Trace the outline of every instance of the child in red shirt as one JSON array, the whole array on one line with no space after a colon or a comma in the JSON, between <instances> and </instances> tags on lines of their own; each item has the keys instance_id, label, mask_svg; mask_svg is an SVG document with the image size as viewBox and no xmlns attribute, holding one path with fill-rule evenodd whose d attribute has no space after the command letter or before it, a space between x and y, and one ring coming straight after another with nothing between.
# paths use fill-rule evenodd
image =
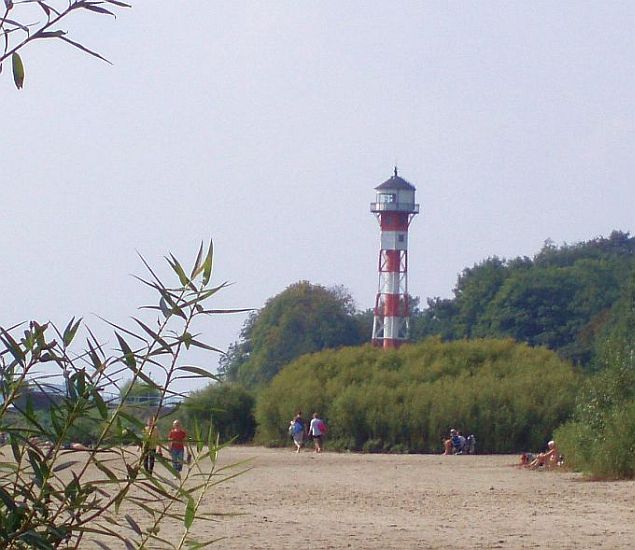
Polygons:
<instances>
[{"instance_id":1,"label":"child in red shirt","mask_svg":"<svg viewBox=\"0 0 635 550\"><path fill-rule=\"evenodd\" d=\"M184 459L185 442L187 435L184 429L183 429L179 420L175 420L171 431L170 431L168 436L169 448L173 466L179 476L182 470Z\"/></svg>"}]
</instances>

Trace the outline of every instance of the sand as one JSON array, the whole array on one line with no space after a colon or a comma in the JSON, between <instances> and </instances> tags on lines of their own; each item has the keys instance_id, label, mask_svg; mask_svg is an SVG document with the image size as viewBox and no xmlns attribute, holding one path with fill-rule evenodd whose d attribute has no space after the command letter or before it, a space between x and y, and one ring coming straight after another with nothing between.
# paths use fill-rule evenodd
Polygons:
<instances>
[{"instance_id":1,"label":"sand","mask_svg":"<svg viewBox=\"0 0 635 550\"><path fill-rule=\"evenodd\" d=\"M519 456L376 455L326 452L319 455L308 451L296 454L289 449L268 449L260 447L231 447L221 451L220 464L225 465L246 461L251 469L216 486L203 500L204 511L228 514L214 521L195 521L192 532L197 539L222 538L214 547L226 549L348 549L483 548L631 548L635 543L635 481L611 482L592 482L583 480L580 475L561 471L531 471L515 467ZM183 526L175 520L166 520L161 526L161 535L176 541ZM124 505L120 513L128 513L143 526L144 515ZM122 547L121 543L100 539L114 548ZM97 548L96 544L85 541L81 548ZM164 466L158 466L156 474L167 474ZM90 476L102 476L96 469Z\"/></svg>"},{"instance_id":2,"label":"sand","mask_svg":"<svg viewBox=\"0 0 635 550\"><path fill-rule=\"evenodd\" d=\"M229 463L250 459L254 469L219 486L207 500L208 506L218 511L242 514L199 527L201 533L226 537L218 546L233 549L257 548L261 549L306 548L332 549L499 548L625 548L635 545L635 482L591 482L582 480L579 475L565 472L531 471L515 467L518 456L372 455L304 452L297 455L289 450L252 447L233 447L222 453L222 462Z\"/></svg>"}]
</instances>

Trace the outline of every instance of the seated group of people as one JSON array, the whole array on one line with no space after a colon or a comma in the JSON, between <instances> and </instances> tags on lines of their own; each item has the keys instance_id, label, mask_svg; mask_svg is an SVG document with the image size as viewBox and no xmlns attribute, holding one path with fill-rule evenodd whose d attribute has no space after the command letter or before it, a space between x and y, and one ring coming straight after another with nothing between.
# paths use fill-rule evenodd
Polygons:
<instances>
[{"instance_id":1,"label":"seated group of people","mask_svg":"<svg viewBox=\"0 0 635 550\"><path fill-rule=\"evenodd\" d=\"M560 454L554 440L548 441L548 449L544 452L536 455L532 453L523 453L521 456L520 463L521 467L525 467L535 469L543 467L548 469L557 466L561 466L563 463L563 458Z\"/></svg>"},{"instance_id":2,"label":"seated group of people","mask_svg":"<svg viewBox=\"0 0 635 550\"><path fill-rule=\"evenodd\" d=\"M451 429L449 438L443 440L444 451L443 455L460 454L476 454L476 439L474 435L470 435L466 438L461 433L455 429Z\"/></svg>"}]
</instances>

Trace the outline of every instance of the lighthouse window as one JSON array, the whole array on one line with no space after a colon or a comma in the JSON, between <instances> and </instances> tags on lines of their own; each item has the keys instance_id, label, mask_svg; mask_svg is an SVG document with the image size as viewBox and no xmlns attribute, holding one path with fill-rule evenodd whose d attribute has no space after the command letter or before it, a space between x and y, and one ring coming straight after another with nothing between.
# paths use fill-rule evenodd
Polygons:
<instances>
[{"instance_id":1,"label":"lighthouse window","mask_svg":"<svg viewBox=\"0 0 635 550\"><path fill-rule=\"evenodd\" d=\"M382 203L393 203L395 200L395 195L393 194L388 194L384 193L379 195L379 202Z\"/></svg>"},{"instance_id":2,"label":"lighthouse window","mask_svg":"<svg viewBox=\"0 0 635 550\"><path fill-rule=\"evenodd\" d=\"M404 236L403 234L399 234L398 237L398 242L403 243L404 241Z\"/></svg>"}]
</instances>

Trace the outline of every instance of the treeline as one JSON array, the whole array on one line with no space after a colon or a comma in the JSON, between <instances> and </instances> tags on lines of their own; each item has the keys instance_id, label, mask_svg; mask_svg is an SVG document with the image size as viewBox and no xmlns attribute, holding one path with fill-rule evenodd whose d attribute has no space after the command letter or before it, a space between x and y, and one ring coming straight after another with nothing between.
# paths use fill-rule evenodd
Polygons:
<instances>
[{"instance_id":1,"label":"treeline","mask_svg":"<svg viewBox=\"0 0 635 550\"><path fill-rule=\"evenodd\" d=\"M601 365L597 355L609 327L618 322L624 311L616 306L635 268L635 239L627 233L615 231L607 238L602 237L578 244L557 246L549 241L534 258L520 257L509 260L492 257L460 273L451 299L429 298L425 307L419 307L419 298L412 298L411 341L416 342L435 335L447 341L477 338L509 338L535 346L547 347L582 368L591 369ZM355 346L370 342L373 318L372 310L357 311L349 292L341 287L328 288L300 280L266 302L264 307L250 316L243 326L238 340L230 346L228 354L221 359L219 372L228 380L252 389L265 385L287 364L304 354L346 346ZM417 273L411 273L411 279L416 287Z\"/></svg>"},{"instance_id":2,"label":"treeline","mask_svg":"<svg viewBox=\"0 0 635 550\"><path fill-rule=\"evenodd\" d=\"M259 393L256 406L257 441L267 444L285 440L289 418L294 410L318 411L331 427L328 440L331 448L372 451L415 452L440 452L442 436L447 435L451 427L477 435L479 447L483 452L505 452L541 448L551 436L554 428L564 422L572 413L578 377L571 366L546 349L536 349L508 340L479 340L444 343L437 339L429 340L388 352L368 346L332 350L301 357L286 367Z\"/></svg>"},{"instance_id":3,"label":"treeline","mask_svg":"<svg viewBox=\"0 0 635 550\"><path fill-rule=\"evenodd\" d=\"M607 238L599 238L582 243L558 247L549 241L534 258L520 257L509 260L493 257L463 271L459 277L451 299L430 299L425 309L415 311L411 323L411 338L416 341L434 335L450 340L469 338L509 338L535 346L545 346L583 367L592 367L596 362L597 352L605 334L607 326L618 321L619 308L614 309L635 268L635 239L627 233L615 231Z\"/></svg>"},{"instance_id":4,"label":"treeline","mask_svg":"<svg viewBox=\"0 0 635 550\"><path fill-rule=\"evenodd\" d=\"M373 310L357 311L349 293L341 287L327 288L304 281L291 285L250 316L236 342L221 363L220 373L227 382L196 394L184 405L190 420L207 421L221 434L247 441L256 433L256 441L268 444L285 444L288 420L296 409L319 411L332 427L329 447L367 451L416 452L440 451L440 438L452 427L476 434L483 452L514 452L540 449L556 430L569 464L605 477L633 477L635 473L635 380L633 360L635 345L635 238L616 230L608 237L559 247L549 242L533 258L489 259L461 272L451 299L429 299L425 308L414 307L411 323L412 344L388 353L367 346L371 332ZM219 411L224 408L250 420L239 427Z\"/></svg>"}]
</instances>

